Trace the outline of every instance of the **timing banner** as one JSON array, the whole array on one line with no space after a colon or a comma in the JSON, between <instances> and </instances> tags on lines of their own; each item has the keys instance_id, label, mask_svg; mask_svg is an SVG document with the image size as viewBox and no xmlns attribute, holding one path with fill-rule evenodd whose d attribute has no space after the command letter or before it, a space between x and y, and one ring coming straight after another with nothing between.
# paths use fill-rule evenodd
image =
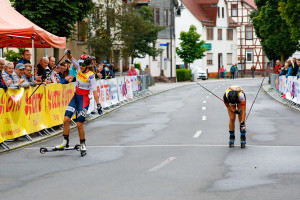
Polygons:
<instances>
[{"instance_id":1,"label":"timing banner","mask_svg":"<svg viewBox=\"0 0 300 200\"><path fill-rule=\"evenodd\" d=\"M55 126L59 125L63 123L64 116L66 109L72 98L74 94L74 85L75 84L72 83L68 84L48 84L46 87L46 98L45 115L48 119L48 123L46 128Z\"/></svg>"}]
</instances>

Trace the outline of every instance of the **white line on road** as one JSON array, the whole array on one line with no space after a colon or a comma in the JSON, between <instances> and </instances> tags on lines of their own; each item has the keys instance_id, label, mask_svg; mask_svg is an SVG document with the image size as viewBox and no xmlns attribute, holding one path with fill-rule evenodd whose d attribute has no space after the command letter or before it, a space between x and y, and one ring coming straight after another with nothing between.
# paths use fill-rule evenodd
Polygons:
<instances>
[{"instance_id":1,"label":"white line on road","mask_svg":"<svg viewBox=\"0 0 300 200\"><path fill-rule=\"evenodd\" d=\"M107 145L91 146L87 146L88 150L90 147L91 149L94 148L140 148L159 147L228 147L228 144L157 144L159 145L152 144L148 145L146 144L144 145L123 145L125 146L119 145ZM289 145L285 146L269 145L246 145L246 147L252 147L271 148L300 148L300 145ZM27 148L23 148L26 150L36 150L41 148L39 147L31 147ZM240 146L237 143L236 147ZM50 147L48 148L52 148L54 147Z\"/></svg>"},{"instance_id":2,"label":"white line on road","mask_svg":"<svg viewBox=\"0 0 300 200\"><path fill-rule=\"evenodd\" d=\"M202 107L202 110L206 110L206 107Z\"/></svg>"},{"instance_id":3,"label":"white line on road","mask_svg":"<svg viewBox=\"0 0 300 200\"><path fill-rule=\"evenodd\" d=\"M203 104L207 103L205 102L207 101L203 101Z\"/></svg>"},{"instance_id":4,"label":"white line on road","mask_svg":"<svg viewBox=\"0 0 300 200\"><path fill-rule=\"evenodd\" d=\"M202 116L202 120L206 120L208 118L206 116Z\"/></svg>"},{"instance_id":5,"label":"white line on road","mask_svg":"<svg viewBox=\"0 0 300 200\"><path fill-rule=\"evenodd\" d=\"M151 172L156 171L162 168L168 164L176 159L176 157L172 157L168 158L168 159L164 161L152 168L147 171Z\"/></svg>"},{"instance_id":6,"label":"white line on road","mask_svg":"<svg viewBox=\"0 0 300 200\"><path fill-rule=\"evenodd\" d=\"M202 133L201 129L200 131L197 131L193 137L196 138L198 138Z\"/></svg>"}]
</instances>

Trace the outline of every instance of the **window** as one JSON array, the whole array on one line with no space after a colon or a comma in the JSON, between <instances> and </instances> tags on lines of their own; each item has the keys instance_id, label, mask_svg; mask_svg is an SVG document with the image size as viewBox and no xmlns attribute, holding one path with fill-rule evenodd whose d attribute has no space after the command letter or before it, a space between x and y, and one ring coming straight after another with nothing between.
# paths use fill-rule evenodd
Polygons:
<instances>
[{"instance_id":1,"label":"window","mask_svg":"<svg viewBox=\"0 0 300 200\"><path fill-rule=\"evenodd\" d=\"M224 7L222 7L222 18L224 18Z\"/></svg>"},{"instance_id":2,"label":"window","mask_svg":"<svg viewBox=\"0 0 300 200\"><path fill-rule=\"evenodd\" d=\"M156 48L156 43L153 43L153 47ZM153 56L153 60L156 60L156 58L157 57Z\"/></svg>"},{"instance_id":3,"label":"window","mask_svg":"<svg viewBox=\"0 0 300 200\"><path fill-rule=\"evenodd\" d=\"M248 26L250 25L246 26L245 25L246 31L246 40L252 40L253 38L253 30L252 26Z\"/></svg>"},{"instance_id":4,"label":"window","mask_svg":"<svg viewBox=\"0 0 300 200\"><path fill-rule=\"evenodd\" d=\"M251 49L246 49L246 62L253 62L253 50Z\"/></svg>"},{"instance_id":5,"label":"window","mask_svg":"<svg viewBox=\"0 0 300 200\"><path fill-rule=\"evenodd\" d=\"M169 19L168 17L169 21L169 25L170 27L174 24L173 23L172 13L170 9L168 13L169 13Z\"/></svg>"},{"instance_id":6,"label":"window","mask_svg":"<svg viewBox=\"0 0 300 200\"><path fill-rule=\"evenodd\" d=\"M231 16L233 17L237 17L238 15L238 4L231 4Z\"/></svg>"},{"instance_id":7,"label":"window","mask_svg":"<svg viewBox=\"0 0 300 200\"><path fill-rule=\"evenodd\" d=\"M165 25L168 26L169 26L169 14L168 9L165 9L164 12Z\"/></svg>"},{"instance_id":8,"label":"window","mask_svg":"<svg viewBox=\"0 0 300 200\"><path fill-rule=\"evenodd\" d=\"M227 65L232 65L232 53L227 53Z\"/></svg>"},{"instance_id":9,"label":"window","mask_svg":"<svg viewBox=\"0 0 300 200\"><path fill-rule=\"evenodd\" d=\"M211 28L207 28L207 40L213 40L214 39L213 34L213 29Z\"/></svg>"},{"instance_id":10,"label":"window","mask_svg":"<svg viewBox=\"0 0 300 200\"><path fill-rule=\"evenodd\" d=\"M218 29L218 40L222 40L222 29Z\"/></svg>"},{"instance_id":11,"label":"window","mask_svg":"<svg viewBox=\"0 0 300 200\"><path fill-rule=\"evenodd\" d=\"M156 25L160 25L160 9L158 8L156 8L155 13L155 23Z\"/></svg>"},{"instance_id":12,"label":"window","mask_svg":"<svg viewBox=\"0 0 300 200\"><path fill-rule=\"evenodd\" d=\"M227 29L227 38L225 39L229 40L233 40L233 29Z\"/></svg>"},{"instance_id":13,"label":"window","mask_svg":"<svg viewBox=\"0 0 300 200\"><path fill-rule=\"evenodd\" d=\"M207 65L212 65L213 63L213 54L211 53L207 53L207 57L206 55L207 59Z\"/></svg>"},{"instance_id":14,"label":"window","mask_svg":"<svg viewBox=\"0 0 300 200\"><path fill-rule=\"evenodd\" d=\"M220 18L220 7L218 7L218 18Z\"/></svg>"},{"instance_id":15,"label":"window","mask_svg":"<svg viewBox=\"0 0 300 200\"><path fill-rule=\"evenodd\" d=\"M78 34L77 32L78 39L77 37L78 42L86 42L86 38L87 24L86 22L82 21L81 22L79 21L77 25L78 25L77 28Z\"/></svg>"}]
</instances>

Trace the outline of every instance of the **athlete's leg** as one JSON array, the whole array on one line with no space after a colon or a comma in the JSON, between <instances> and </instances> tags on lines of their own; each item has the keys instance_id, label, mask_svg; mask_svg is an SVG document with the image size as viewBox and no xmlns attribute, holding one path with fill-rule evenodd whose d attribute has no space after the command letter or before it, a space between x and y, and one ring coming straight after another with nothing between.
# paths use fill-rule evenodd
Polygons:
<instances>
[{"instance_id":1,"label":"athlete's leg","mask_svg":"<svg viewBox=\"0 0 300 200\"><path fill-rule=\"evenodd\" d=\"M229 109L228 108L229 122L229 131L234 131L235 129L235 124L236 114L234 113Z\"/></svg>"},{"instance_id":2,"label":"athlete's leg","mask_svg":"<svg viewBox=\"0 0 300 200\"><path fill-rule=\"evenodd\" d=\"M64 136L69 135L70 131L70 124L71 118L67 117L69 116L64 116L63 127L63 134Z\"/></svg>"},{"instance_id":3,"label":"athlete's leg","mask_svg":"<svg viewBox=\"0 0 300 200\"><path fill-rule=\"evenodd\" d=\"M77 122L77 127L80 141L86 140L85 139L85 131L83 127L83 123L81 122Z\"/></svg>"}]
</instances>

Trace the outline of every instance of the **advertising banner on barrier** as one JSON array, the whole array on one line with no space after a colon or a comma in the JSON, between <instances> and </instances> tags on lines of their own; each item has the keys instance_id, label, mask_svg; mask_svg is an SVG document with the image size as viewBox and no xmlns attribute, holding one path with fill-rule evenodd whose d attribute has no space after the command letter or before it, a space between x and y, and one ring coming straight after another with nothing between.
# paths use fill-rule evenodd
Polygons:
<instances>
[{"instance_id":1,"label":"advertising banner on barrier","mask_svg":"<svg viewBox=\"0 0 300 200\"><path fill-rule=\"evenodd\" d=\"M294 102L300 104L300 79L296 80L295 79L294 86Z\"/></svg>"},{"instance_id":2,"label":"advertising banner on barrier","mask_svg":"<svg viewBox=\"0 0 300 200\"><path fill-rule=\"evenodd\" d=\"M108 81L106 80L100 80L100 102L103 108L108 107L111 105L110 101L109 86Z\"/></svg>"},{"instance_id":3,"label":"advertising banner on barrier","mask_svg":"<svg viewBox=\"0 0 300 200\"><path fill-rule=\"evenodd\" d=\"M46 111L45 115L48 117L48 122L47 127L51 127L59 125L63 123L64 116L66 109L72 98L74 94L74 84L72 83L70 84L48 84L46 87Z\"/></svg>"},{"instance_id":4,"label":"advertising banner on barrier","mask_svg":"<svg viewBox=\"0 0 300 200\"><path fill-rule=\"evenodd\" d=\"M143 89L143 87L142 76L139 76L137 77L138 81L138 91L142 91Z\"/></svg>"},{"instance_id":5,"label":"advertising banner on barrier","mask_svg":"<svg viewBox=\"0 0 300 200\"><path fill-rule=\"evenodd\" d=\"M133 94L131 81L130 77L126 76L128 77L125 77L126 87L127 91L126 98L133 98Z\"/></svg>"},{"instance_id":6,"label":"advertising banner on barrier","mask_svg":"<svg viewBox=\"0 0 300 200\"><path fill-rule=\"evenodd\" d=\"M132 85L132 90L133 92L137 92L138 90L138 85L137 76L130 76L130 80Z\"/></svg>"},{"instance_id":7,"label":"advertising banner on barrier","mask_svg":"<svg viewBox=\"0 0 300 200\"><path fill-rule=\"evenodd\" d=\"M126 100L127 89L125 79L124 77L118 77L117 80L118 90L118 94L119 102L121 102L125 100Z\"/></svg>"},{"instance_id":8,"label":"advertising banner on barrier","mask_svg":"<svg viewBox=\"0 0 300 200\"><path fill-rule=\"evenodd\" d=\"M118 94L118 88L117 81L114 77L114 79L111 79L108 81L109 85L109 93L110 97L111 105L114 105L119 103Z\"/></svg>"}]
</instances>

